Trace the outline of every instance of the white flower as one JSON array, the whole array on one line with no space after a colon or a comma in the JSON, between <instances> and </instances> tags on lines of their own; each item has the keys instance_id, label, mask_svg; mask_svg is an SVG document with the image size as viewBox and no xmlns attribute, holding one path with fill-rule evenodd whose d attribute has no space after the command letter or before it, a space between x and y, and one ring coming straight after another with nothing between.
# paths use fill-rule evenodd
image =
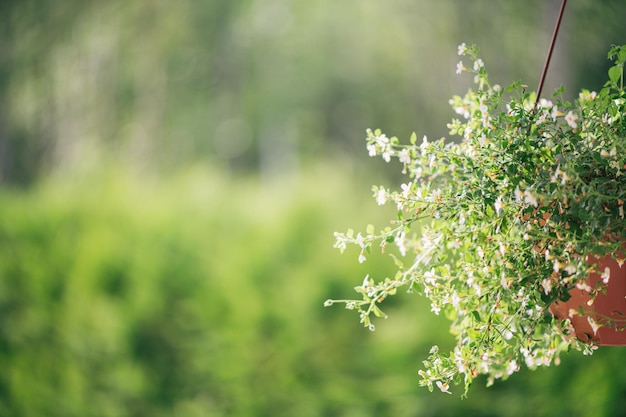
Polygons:
<instances>
[{"instance_id":1,"label":"white flower","mask_svg":"<svg viewBox=\"0 0 626 417\"><path fill-rule=\"evenodd\" d=\"M605 267L603 274L602 273L601 278L603 282L605 285L608 284L610 277L610 275L611 271L609 267Z\"/></svg>"},{"instance_id":2,"label":"white flower","mask_svg":"<svg viewBox=\"0 0 626 417\"><path fill-rule=\"evenodd\" d=\"M433 303L432 305L431 303L431 310L435 315L439 315L441 308L437 305Z\"/></svg>"},{"instance_id":3,"label":"white flower","mask_svg":"<svg viewBox=\"0 0 626 417\"><path fill-rule=\"evenodd\" d=\"M377 152L376 145L372 143L368 143L367 145L367 149L369 153L370 158L371 157L375 156Z\"/></svg>"},{"instance_id":4,"label":"white flower","mask_svg":"<svg viewBox=\"0 0 626 417\"><path fill-rule=\"evenodd\" d=\"M479 69L484 67L484 63L483 63L482 59L478 58L474 63L473 67L475 71L478 71Z\"/></svg>"},{"instance_id":5,"label":"white flower","mask_svg":"<svg viewBox=\"0 0 626 417\"><path fill-rule=\"evenodd\" d=\"M405 232L402 232L400 235L395 237L394 241L398 248L402 256L406 256L406 243Z\"/></svg>"},{"instance_id":6,"label":"white flower","mask_svg":"<svg viewBox=\"0 0 626 417\"><path fill-rule=\"evenodd\" d=\"M484 253L483 249L479 246L477 248L477 253L478 255L481 259L484 258Z\"/></svg>"},{"instance_id":7,"label":"white flower","mask_svg":"<svg viewBox=\"0 0 626 417\"><path fill-rule=\"evenodd\" d=\"M524 193L524 202L535 207L538 207L538 203L537 200L532 193L528 190L527 189Z\"/></svg>"},{"instance_id":8,"label":"white flower","mask_svg":"<svg viewBox=\"0 0 626 417\"><path fill-rule=\"evenodd\" d=\"M436 384L437 386L442 392L450 394L452 393L449 390L449 385L446 383L442 383L441 381L437 381Z\"/></svg>"},{"instance_id":9,"label":"white flower","mask_svg":"<svg viewBox=\"0 0 626 417\"><path fill-rule=\"evenodd\" d=\"M463 55L467 52L467 48L465 43L461 43L458 47L458 55Z\"/></svg>"},{"instance_id":10,"label":"white flower","mask_svg":"<svg viewBox=\"0 0 626 417\"><path fill-rule=\"evenodd\" d=\"M508 364L507 369L507 374L510 375L519 370L519 366L515 360L513 360Z\"/></svg>"},{"instance_id":11,"label":"white flower","mask_svg":"<svg viewBox=\"0 0 626 417\"><path fill-rule=\"evenodd\" d=\"M402 183L404 184L401 184L402 193L402 197L406 198L404 199L408 198L409 194L411 190L411 182L407 183L409 184Z\"/></svg>"},{"instance_id":12,"label":"white flower","mask_svg":"<svg viewBox=\"0 0 626 417\"><path fill-rule=\"evenodd\" d=\"M389 138L384 134L380 134L382 135L377 136L374 138L377 144L383 148L385 148L389 143Z\"/></svg>"},{"instance_id":13,"label":"white flower","mask_svg":"<svg viewBox=\"0 0 626 417\"><path fill-rule=\"evenodd\" d=\"M461 74L462 72L465 68L462 61L460 61L457 63L456 70L456 74Z\"/></svg>"},{"instance_id":14,"label":"white flower","mask_svg":"<svg viewBox=\"0 0 626 417\"><path fill-rule=\"evenodd\" d=\"M544 98L541 98L539 102L540 107L542 108L546 108L548 109L553 107L553 103L551 101Z\"/></svg>"},{"instance_id":15,"label":"white flower","mask_svg":"<svg viewBox=\"0 0 626 417\"><path fill-rule=\"evenodd\" d=\"M451 303L452 305L455 309L458 309L460 301L460 298L457 292L455 291L452 295L451 299Z\"/></svg>"},{"instance_id":16,"label":"white flower","mask_svg":"<svg viewBox=\"0 0 626 417\"><path fill-rule=\"evenodd\" d=\"M577 269L574 265L570 264L564 268L565 272L569 275L573 275L577 270Z\"/></svg>"},{"instance_id":17,"label":"white flower","mask_svg":"<svg viewBox=\"0 0 626 417\"><path fill-rule=\"evenodd\" d=\"M550 293L552 288L552 281L548 279L544 279L542 282L542 285L544 292L546 295Z\"/></svg>"},{"instance_id":18,"label":"white flower","mask_svg":"<svg viewBox=\"0 0 626 417\"><path fill-rule=\"evenodd\" d=\"M409 153L408 149L404 148L406 149L402 149L399 154L399 161L402 163L406 164L410 164L411 162L410 154Z\"/></svg>"},{"instance_id":19,"label":"white flower","mask_svg":"<svg viewBox=\"0 0 626 417\"><path fill-rule=\"evenodd\" d=\"M598 94L594 91L588 92L590 91L584 91L580 93L579 94L579 99L582 101L589 101L595 99L597 95Z\"/></svg>"},{"instance_id":20,"label":"white flower","mask_svg":"<svg viewBox=\"0 0 626 417\"><path fill-rule=\"evenodd\" d=\"M573 129L577 127L577 125L576 121L578 118L577 114L576 116L572 111L569 111L565 117L565 120L569 126Z\"/></svg>"},{"instance_id":21,"label":"white flower","mask_svg":"<svg viewBox=\"0 0 626 417\"><path fill-rule=\"evenodd\" d=\"M496 200L494 204L495 209L497 214L500 215L504 207L504 205L502 201L502 198L499 196Z\"/></svg>"},{"instance_id":22,"label":"white flower","mask_svg":"<svg viewBox=\"0 0 626 417\"><path fill-rule=\"evenodd\" d=\"M434 268L431 269L431 270L424 273L425 284L434 285L436 284L436 275L434 271Z\"/></svg>"},{"instance_id":23,"label":"white flower","mask_svg":"<svg viewBox=\"0 0 626 417\"><path fill-rule=\"evenodd\" d=\"M466 119L468 119L470 117L470 113L468 107L466 106L457 106L459 107L455 107L454 109L457 114L461 115Z\"/></svg>"},{"instance_id":24,"label":"white flower","mask_svg":"<svg viewBox=\"0 0 626 417\"><path fill-rule=\"evenodd\" d=\"M589 316L588 315L587 320L592 329L594 333L594 335L596 334L600 326Z\"/></svg>"},{"instance_id":25,"label":"white flower","mask_svg":"<svg viewBox=\"0 0 626 417\"><path fill-rule=\"evenodd\" d=\"M365 276L363 282L362 281L362 286L363 288L367 287L372 286L372 282L369 277L369 274Z\"/></svg>"},{"instance_id":26,"label":"white flower","mask_svg":"<svg viewBox=\"0 0 626 417\"><path fill-rule=\"evenodd\" d=\"M609 151L611 152L604 150L606 149L602 149L600 153L602 157L609 158L607 157L612 157L616 156L617 152L615 147L614 147Z\"/></svg>"},{"instance_id":27,"label":"white flower","mask_svg":"<svg viewBox=\"0 0 626 417\"><path fill-rule=\"evenodd\" d=\"M552 109L551 114L550 114L553 121L556 121L557 117L559 113L558 111L558 107L557 106L553 106Z\"/></svg>"},{"instance_id":28,"label":"white flower","mask_svg":"<svg viewBox=\"0 0 626 417\"><path fill-rule=\"evenodd\" d=\"M385 189L381 187L377 192L376 194L376 198L378 205L384 205L386 202L387 198L387 194Z\"/></svg>"}]
</instances>

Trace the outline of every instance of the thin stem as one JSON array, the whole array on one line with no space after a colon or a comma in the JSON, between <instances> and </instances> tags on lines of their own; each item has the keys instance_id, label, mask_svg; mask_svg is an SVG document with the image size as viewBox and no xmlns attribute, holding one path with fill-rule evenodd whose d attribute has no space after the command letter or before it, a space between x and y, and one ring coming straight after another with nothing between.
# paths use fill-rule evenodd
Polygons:
<instances>
[{"instance_id":1,"label":"thin stem","mask_svg":"<svg viewBox=\"0 0 626 417\"><path fill-rule=\"evenodd\" d=\"M546 60L544 66L538 89L534 108L536 109L538 102L539 102L543 87L547 72L550 62L556 39L560 26L567 0L562 0L562 2L557 21L552 37L551 42Z\"/></svg>"}]
</instances>

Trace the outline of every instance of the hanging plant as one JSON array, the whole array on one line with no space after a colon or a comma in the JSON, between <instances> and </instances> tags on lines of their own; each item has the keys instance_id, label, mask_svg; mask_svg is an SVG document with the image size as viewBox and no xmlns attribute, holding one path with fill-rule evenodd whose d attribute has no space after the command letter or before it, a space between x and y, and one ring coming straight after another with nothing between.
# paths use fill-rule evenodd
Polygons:
<instances>
[{"instance_id":1,"label":"hanging plant","mask_svg":"<svg viewBox=\"0 0 626 417\"><path fill-rule=\"evenodd\" d=\"M601 298L611 280L626 280L626 276L596 263L597 259L608 257L619 272L624 260L626 181L626 94L624 88L625 46L613 46L608 55L614 62L602 91L581 90L577 100L569 102L562 98L562 90L556 91L551 100L540 98L518 82L505 87L491 83L477 47L461 44L458 51L464 60L457 64L457 73L473 73L475 88L463 96L455 96L449 101L458 116L448 126L451 135L460 136L460 141L433 140L413 134L406 145L380 131L367 130L367 147L370 156L381 156L386 162L398 158L408 179L396 189L373 186L376 202L397 206L397 217L380 230L370 225L365 232L336 233L336 246L343 252L349 244L359 247L358 261L363 263L376 247L395 257L396 271L382 280L366 277L356 289L361 299L326 301L325 306L340 303L357 312L363 325L374 331L373 317L385 317L382 301L402 289L420 294L429 299L433 313L447 316L457 345L448 353L434 346L420 373L422 385L448 393L452 385L462 384L466 392L477 375L486 374L488 385L510 376L524 365L532 369L558 362L560 353L574 348L590 355L599 343L598 332L602 327L624 335L626 311L594 312L592 301ZM577 291L585 292L582 304L564 304ZM588 327L578 332L571 325L581 319Z\"/></svg>"}]
</instances>

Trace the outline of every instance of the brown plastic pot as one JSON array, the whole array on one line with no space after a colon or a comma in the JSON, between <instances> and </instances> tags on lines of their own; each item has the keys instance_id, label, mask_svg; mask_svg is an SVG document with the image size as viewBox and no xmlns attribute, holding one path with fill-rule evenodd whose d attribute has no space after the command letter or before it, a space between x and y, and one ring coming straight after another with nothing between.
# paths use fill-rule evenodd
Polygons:
<instances>
[{"instance_id":1,"label":"brown plastic pot","mask_svg":"<svg viewBox=\"0 0 626 417\"><path fill-rule=\"evenodd\" d=\"M591 342L600 346L626 346L626 331L624 327L626 323L626 263L622 268L610 255L600 259L594 258L589 260L599 266L598 271L604 271L606 267L610 268L610 277L605 293L599 293L591 306L587 305L591 298L587 291L576 288L570 291L571 298L566 302L557 302L550 307L551 314L560 319L570 318L576 337L583 342ZM600 326L596 332L590 322L589 317L596 323L605 323L607 317L615 321L619 330L612 326ZM595 273L588 276L587 283L593 289L601 278L600 274ZM569 314L573 310L577 312L582 308L585 314Z\"/></svg>"}]
</instances>

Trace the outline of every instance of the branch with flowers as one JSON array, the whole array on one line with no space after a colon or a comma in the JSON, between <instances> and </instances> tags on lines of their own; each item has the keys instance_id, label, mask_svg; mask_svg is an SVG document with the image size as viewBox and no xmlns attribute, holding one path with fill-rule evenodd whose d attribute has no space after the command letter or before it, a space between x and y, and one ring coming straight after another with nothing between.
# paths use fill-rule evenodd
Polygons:
<instances>
[{"instance_id":1,"label":"branch with flowers","mask_svg":"<svg viewBox=\"0 0 626 417\"><path fill-rule=\"evenodd\" d=\"M610 277L588 261L589 256L613 255L623 264L626 188L626 94L624 88L625 46L614 46L608 53L613 62L605 87L598 92L583 90L575 102L563 100L563 89L556 91L551 100L539 99L518 81L505 88L490 82L484 62L478 57L478 47L461 44L458 51L465 61L458 62L457 72L473 74L475 88L463 96L455 96L449 101L457 116L448 126L451 135L460 137L457 141L419 139L413 133L407 145L379 131L367 130L367 149L370 156L381 156L386 163L397 158L408 178L396 190L374 185L373 193L378 205L395 204L398 216L379 231L370 225L364 233L335 233L335 247L342 252L350 245L357 245L359 262L365 262L376 247L394 257L396 272L380 281L367 276L355 289L362 298L354 300L326 300L326 307L338 303L358 312L363 325L374 331L373 317L386 317L380 304L400 289L421 294L429 300L433 314L443 314L451 320L450 329L457 341L452 352L443 352L434 346L420 373L422 385L449 393L450 386L462 384L466 392L479 373L487 376L488 386L498 379L505 379L525 365L532 369L559 361L559 353L574 348L590 355L596 347L573 338L569 321L555 318L548 309L555 302L568 299L571 288L586 288L593 297L600 292ZM585 282L590 273L605 274L595 289ZM593 325L622 327L626 324L608 320Z\"/></svg>"}]
</instances>

